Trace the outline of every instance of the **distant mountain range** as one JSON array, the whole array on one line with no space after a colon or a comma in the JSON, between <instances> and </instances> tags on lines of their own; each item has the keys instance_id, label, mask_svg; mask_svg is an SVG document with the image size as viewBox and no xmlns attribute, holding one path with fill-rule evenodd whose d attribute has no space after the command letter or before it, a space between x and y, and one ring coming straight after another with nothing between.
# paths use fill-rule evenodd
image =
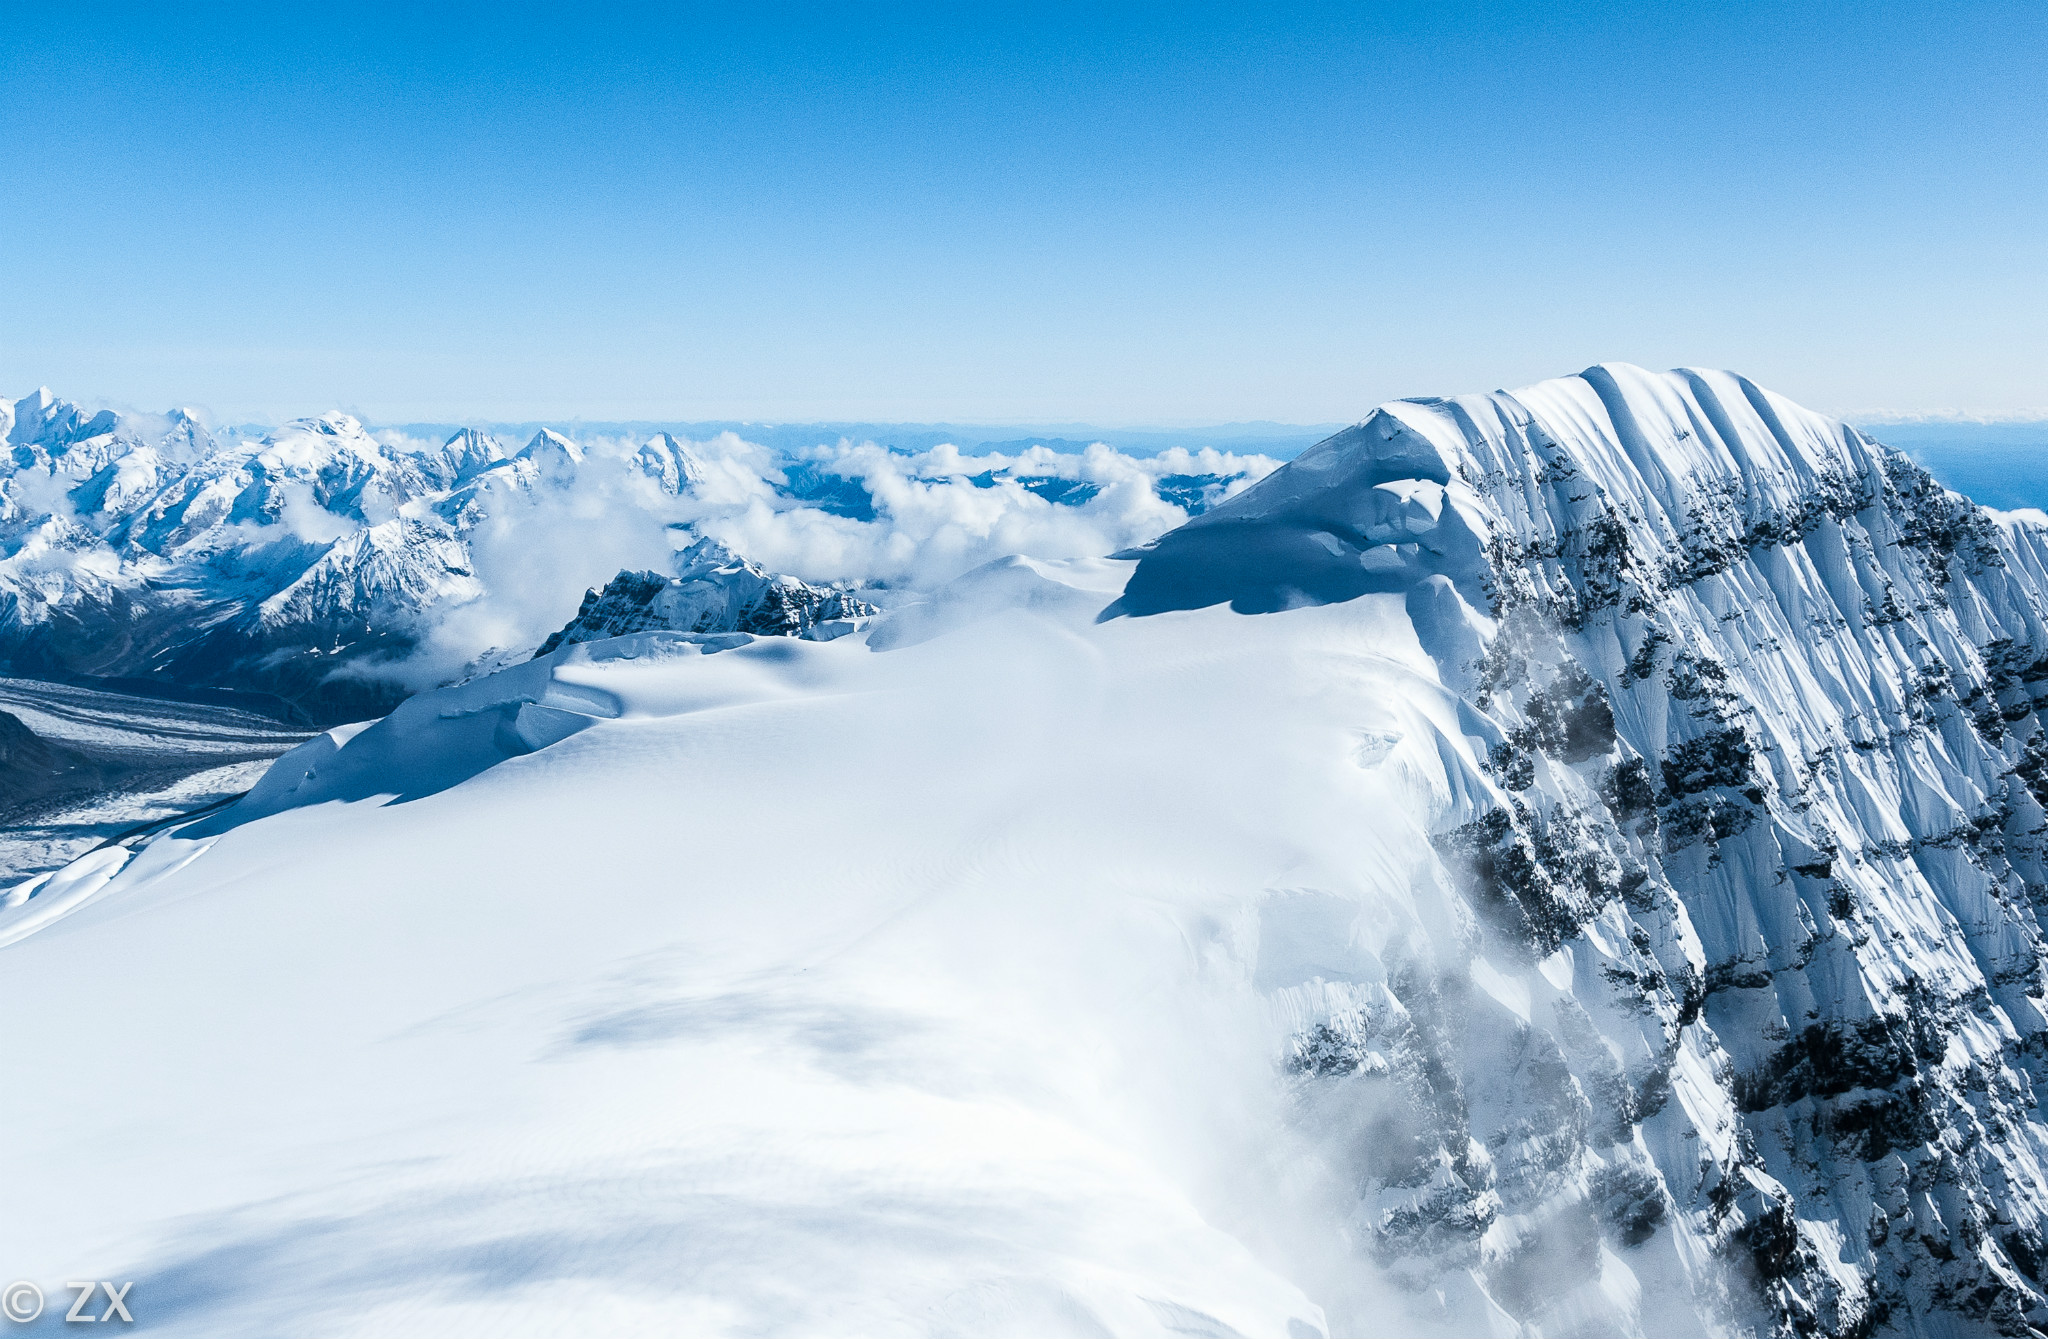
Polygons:
<instances>
[{"instance_id":1,"label":"distant mountain range","mask_svg":"<svg viewBox=\"0 0 2048 1339\"><path fill-rule=\"evenodd\" d=\"M936 547L967 564L980 546L1030 544L1010 518L1051 525L1054 511L1076 512L1114 543L1150 538L1273 468L1273 459L1183 449L1137 461L1034 447L1010 454L818 449L818 432L746 428L754 439L711 431L695 444L667 430L620 435L537 427L519 445L472 426L421 439L333 412L248 436L235 429L213 434L187 411L158 416L87 411L43 389L0 411L0 671L164 694L234 694L237 703L315 725L380 716L413 689L526 654L578 614L575 591L604 584L620 570L607 544L620 531L645 532L659 562L710 516L757 530L765 518L805 530L807 547L904 547L898 513L917 513ZM438 669L408 663L428 635L491 597L520 601L522 621L489 620ZM497 577L479 565L478 545L491 540L503 557Z\"/></svg>"},{"instance_id":2,"label":"distant mountain range","mask_svg":"<svg viewBox=\"0 0 2048 1339\"><path fill-rule=\"evenodd\" d=\"M592 436L641 437L666 432L691 440L706 440L727 432L778 451L793 452L840 441L867 442L902 451L923 452L947 443L974 454L997 452L1013 454L1038 445L1063 453L1077 453L1099 442L1131 456L1146 457L1175 448L1261 454L1287 460L1346 425L1340 423L1306 424L1253 421L1176 428L1158 427L1116 428L1072 422L1003 425L941 422L901 423L858 421L822 421L779 423L734 420L670 421L549 421L485 423L487 430L505 439L521 440L546 427ZM456 429L456 424L411 423L385 425L414 437L436 438Z\"/></svg>"}]
</instances>

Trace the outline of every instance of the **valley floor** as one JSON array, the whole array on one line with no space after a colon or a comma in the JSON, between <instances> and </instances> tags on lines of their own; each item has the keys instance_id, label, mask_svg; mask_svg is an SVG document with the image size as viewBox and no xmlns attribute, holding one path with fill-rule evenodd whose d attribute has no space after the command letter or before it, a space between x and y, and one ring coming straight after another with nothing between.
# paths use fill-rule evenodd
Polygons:
<instances>
[{"instance_id":1,"label":"valley floor","mask_svg":"<svg viewBox=\"0 0 2048 1339\"><path fill-rule=\"evenodd\" d=\"M218 705L164 700L28 679L0 678L0 709L35 738L0 759L6 785L0 797L0 887L61 866L82 853L130 828L212 804L247 790L275 757L307 738L306 733L252 713Z\"/></svg>"}]
</instances>

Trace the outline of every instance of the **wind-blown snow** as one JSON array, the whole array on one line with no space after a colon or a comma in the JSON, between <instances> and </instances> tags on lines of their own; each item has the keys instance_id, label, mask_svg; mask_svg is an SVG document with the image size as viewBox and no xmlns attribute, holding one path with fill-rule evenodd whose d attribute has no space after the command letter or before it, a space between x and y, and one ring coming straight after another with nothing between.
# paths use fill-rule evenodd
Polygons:
<instances>
[{"instance_id":1,"label":"wind-blown snow","mask_svg":"<svg viewBox=\"0 0 2048 1339\"><path fill-rule=\"evenodd\" d=\"M2016 1334L2048 1322L2048 1133L2032 1087L2048 1047L2044 954L2048 533L1979 511L1864 437L1730 375L1609 367L1509 394L1395 403L1150 545L1107 559L1000 558L831 641L658 630L573 644L300 745L238 807L56 877L0 914L8 1072L36 1075L11 1101L0 1251L26 1277L134 1276L137 1319L188 1334L565 1332L1569 1335ZM855 525L857 498L803 481ZM876 507L900 481L863 476Z\"/></svg>"}]
</instances>

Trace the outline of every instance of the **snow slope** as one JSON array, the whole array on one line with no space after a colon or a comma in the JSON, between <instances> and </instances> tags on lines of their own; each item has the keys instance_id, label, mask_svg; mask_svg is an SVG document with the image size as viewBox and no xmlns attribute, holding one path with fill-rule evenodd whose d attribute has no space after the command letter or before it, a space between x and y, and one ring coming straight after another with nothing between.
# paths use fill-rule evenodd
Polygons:
<instances>
[{"instance_id":1,"label":"snow slope","mask_svg":"<svg viewBox=\"0 0 2048 1339\"><path fill-rule=\"evenodd\" d=\"M137 1323L166 1333L1589 1334L2024 1334L2043 1323L2043 1235L2041 852L2048 765L2034 693L2048 678L2042 529L1980 512L1860 435L1726 374L1609 367L1512 393L1394 403L1149 547L1110 560L995 562L834 641L656 630L569 645L301 745L239 805L125 853L81 860L0 913L4 1058L18 1084L0 1153L0 1258L24 1278L133 1277Z\"/></svg>"},{"instance_id":2,"label":"snow slope","mask_svg":"<svg viewBox=\"0 0 2048 1339\"><path fill-rule=\"evenodd\" d=\"M1375 830L1357 815L1400 805L1438 767L1430 737L1455 717L1417 653L1384 655L1399 608L1334 609L1281 641L1229 614L1093 626L1123 570L1102 564L1051 576L1084 584L1071 619L993 613L966 635L879 655L859 643L758 639L728 650L668 632L589 644L412 704L327 757L319 743L279 764L293 807L222 833L161 839L91 903L8 950L7 999L41 999L53 1023L8 1039L8 1062L43 1077L11 1112L4 1255L30 1278L92 1268L137 1276L136 1317L171 1333L272 1333L286 1323L330 1333L851 1332L1323 1332L1319 1309L1290 1278L1275 1070L1290 1017L1261 1005L1257 974L1300 977L1305 964L1255 947L1265 887L1315 884L1353 902L1428 854L1419 829ZM66 1052L90 1035L123 1100L80 1104ZM1366 768L1354 754L1358 730L1414 735L1415 744ZM1279 674L1295 688L1276 712L1241 713ZM1386 934L1417 914L1376 907Z\"/></svg>"}]
</instances>

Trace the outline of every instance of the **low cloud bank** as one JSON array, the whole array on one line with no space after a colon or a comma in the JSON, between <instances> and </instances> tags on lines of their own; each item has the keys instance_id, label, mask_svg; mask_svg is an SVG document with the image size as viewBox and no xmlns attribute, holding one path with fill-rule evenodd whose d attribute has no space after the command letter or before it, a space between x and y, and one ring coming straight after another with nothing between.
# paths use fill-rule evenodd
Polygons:
<instances>
[{"instance_id":1,"label":"low cloud bank","mask_svg":"<svg viewBox=\"0 0 2048 1339\"><path fill-rule=\"evenodd\" d=\"M886 603L909 598L992 559L1014 554L1053 559L1099 556L1154 538L1278 468L1275 459L1209 450L1173 450L1140 459L1098 444L1078 454L1035 447L1018 454L964 454L951 445L913 454L850 441L786 456L728 433L708 441L680 443L695 477L682 491L670 491L650 465L646 442L606 437L577 443L583 459L540 470L531 481L486 479L466 541L483 595L426 611L419 652L397 668L410 687L424 687L536 645L573 616L585 590L626 569L670 571L672 553L700 536L712 537L768 568L810 581L863 587ZM388 448L419 451L431 445L384 437Z\"/></svg>"}]
</instances>

